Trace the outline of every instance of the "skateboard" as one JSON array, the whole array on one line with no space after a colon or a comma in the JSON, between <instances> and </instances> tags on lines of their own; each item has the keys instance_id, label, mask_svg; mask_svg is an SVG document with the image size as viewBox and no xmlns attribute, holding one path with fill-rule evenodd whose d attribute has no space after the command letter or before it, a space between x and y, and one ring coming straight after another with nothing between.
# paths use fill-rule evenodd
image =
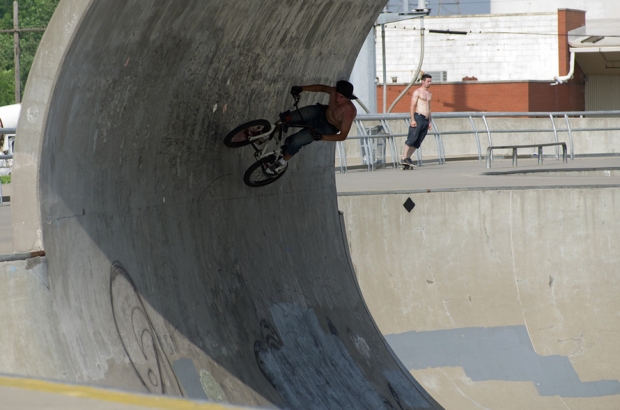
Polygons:
<instances>
[{"instance_id":1,"label":"skateboard","mask_svg":"<svg viewBox=\"0 0 620 410\"><path fill-rule=\"evenodd\" d=\"M403 164L399 163L401 170L411 170L415 168L417 167L415 165Z\"/></svg>"}]
</instances>

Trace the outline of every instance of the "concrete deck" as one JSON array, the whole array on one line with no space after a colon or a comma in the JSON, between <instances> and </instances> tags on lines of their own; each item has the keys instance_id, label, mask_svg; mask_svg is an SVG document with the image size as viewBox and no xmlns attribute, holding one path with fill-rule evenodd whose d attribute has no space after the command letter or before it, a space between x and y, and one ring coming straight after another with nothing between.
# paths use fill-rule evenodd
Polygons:
<instances>
[{"instance_id":1,"label":"concrete deck","mask_svg":"<svg viewBox=\"0 0 620 410\"><path fill-rule=\"evenodd\" d=\"M620 186L620 157L597 157L577 158L564 163L553 158L545 158L541 166L537 165L537 159L518 159L518 167L512 167L512 160L500 159L493 161L491 169L486 169L486 162L470 161L448 162L444 165L431 162L415 169L406 171L390 168L381 168L371 172L364 170L350 170L345 173L336 172L337 189L339 194L371 192L409 192L478 189L499 189L506 187L522 189L552 187L587 187ZM613 169L617 172L612 172L608 177L596 169Z\"/></svg>"}]
</instances>

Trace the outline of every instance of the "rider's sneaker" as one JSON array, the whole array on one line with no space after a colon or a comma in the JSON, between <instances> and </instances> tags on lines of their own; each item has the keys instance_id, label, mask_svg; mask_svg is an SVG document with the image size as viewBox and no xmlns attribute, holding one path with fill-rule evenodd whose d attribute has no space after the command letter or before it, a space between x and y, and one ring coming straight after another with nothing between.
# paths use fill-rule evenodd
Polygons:
<instances>
[{"instance_id":1,"label":"rider's sneaker","mask_svg":"<svg viewBox=\"0 0 620 410\"><path fill-rule=\"evenodd\" d=\"M416 166L412 160L410 159L412 158L403 158L405 159L401 159L400 162L401 165L405 165L410 166L410 167L415 168Z\"/></svg>"},{"instance_id":2,"label":"rider's sneaker","mask_svg":"<svg viewBox=\"0 0 620 410\"><path fill-rule=\"evenodd\" d=\"M275 161L267 167L264 171L265 174L269 176L274 176L281 173L287 168L288 164L288 162L284 161L282 159Z\"/></svg>"}]
</instances>

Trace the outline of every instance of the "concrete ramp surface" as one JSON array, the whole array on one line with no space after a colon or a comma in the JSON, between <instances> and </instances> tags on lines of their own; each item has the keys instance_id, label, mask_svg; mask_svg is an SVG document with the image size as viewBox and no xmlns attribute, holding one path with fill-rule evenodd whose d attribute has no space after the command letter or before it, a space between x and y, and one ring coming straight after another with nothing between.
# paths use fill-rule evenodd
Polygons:
<instances>
[{"instance_id":1,"label":"concrete ramp surface","mask_svg":"<svg viewBox=\"0 0 620 410\"><path fill-rule=\"evenodd\" d=\"M26 89L18 131L13 186L14 251L46 250L46 258L18 266L21 277L5 272L8 296L14 314L3 319L4 336L0 362L3 372L245 405L303 409L423 409L440 408L392 355L362 300L350 261L341 218L338 212L333 171L334 145L315 142L292 160L287 174L272 186L254 190L243 185L242 174L253 161L251 149L230 150L221 143L226 133L240 123L257 118L273 119L292 102L288 92L293 84L332 83L348 77L357 53L384 4L369 0L262 1L184 0L164 1L62 0L43 38ZM301 104L326 102L322 95L305 93ZM27 299L13 287L29 279Z\"/></svg>"}]
</instances>

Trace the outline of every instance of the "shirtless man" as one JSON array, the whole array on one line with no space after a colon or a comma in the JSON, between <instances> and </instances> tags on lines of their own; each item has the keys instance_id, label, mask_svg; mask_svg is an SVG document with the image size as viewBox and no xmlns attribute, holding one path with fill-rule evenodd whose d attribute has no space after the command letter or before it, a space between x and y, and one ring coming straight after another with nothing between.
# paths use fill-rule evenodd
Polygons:
<instances>
[{"instance_id":1,"label":"shirtless man","mask_svg":"<svg viewBox=\"0 0 620 410\"><path fill-rule=\"evenodd\" d=\"M285 125L305 124L311 127L302 129L298 132L287 137L283 146L283 158L276 162L274 171L278 171L304 146L316 141L342 141L346 139L356 116L357 111L351 100L358 98L353 94L353 85L347 81L337 81L336 87L327 86L318 84L292 87L291 94L298 95L303 91L316 92L323 92L330 95L329 105L319 104L303 107L298 111L287 111L280 114L280 119L287 122Z\"/></svg>"},{"instance_id":2,"label":"shirtless man","mask_svg":"<svg viewBox=\"0 0 620 410\"><path fill-rule=\"evenodd\" d=\"M423 74L421 78L422 84L419 88L415 90L412 96L410 108L411 122L408 133L407 139L405 143L403 158L400 160L400 164L415 167L411 157L416 149L420 147L427 133L431 128L430 120L431 118L431 101L432 95L428 90L431 84L432 76L428 74Z\"/></svg>"}]
</instances>

